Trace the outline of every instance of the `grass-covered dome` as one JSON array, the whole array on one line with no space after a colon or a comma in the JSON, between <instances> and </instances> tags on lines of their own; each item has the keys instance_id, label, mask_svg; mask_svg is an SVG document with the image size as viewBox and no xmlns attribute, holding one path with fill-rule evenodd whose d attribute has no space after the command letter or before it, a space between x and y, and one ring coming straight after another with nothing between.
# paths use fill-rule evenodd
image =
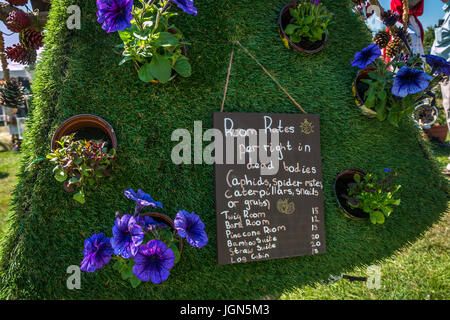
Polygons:
<instances>
[{"instance_id":1,"label":"grass-covered dome","mask_svg":"<svg viewBox=\"0 0 450 320\"><path fill-rule=\"evenodd\" d=\"M390 255L422 234L447 208L446 183L418 139L418 130L411 121L406 121L398 128L361 115L352 96L351 85L357 71L350 66L354 53L370 43L370 34L362 21L350 11L350 1L322 1L334 15L326 48L313 56L291 52L284 47L278 33L277 19L280 10L288 0L268 1L240 0L196 0L197 16L180 15L174 19L192 45L187 50L194 71L190 78L179 77L165 85L146 84L139 81L132 64L118 66L121 56L120 39L117 33L106 34L97 21L95 1L79 0L53 0L48 25L42 62L38 64L33 89L35 95L23 151L19 183L15 190L11 226L2 245L0 275L0 298L91 299L99 298L160 299L249 299L280 295L283 291L320 281L349 268L372 263ZM214 189L214 172L212 165L174 165L170 159L172 147L171 132L179 127L193 130L193 121L202 120L204 129L212 126L212 112L219 111L231 47L230 39L237 39L252 52L308 112L320 114L324 185L327 253L322 255L290 258L218 267L216 257ZM132 212L134 203L123 196L123 189L143 189L165 205L163 212L172 217L181 208L201 215L210 239L208 246L200 250L186 246L180 263L174 268L168 280L159 285L147 283L134 289L109 265L94 273L82 273L81 290L70 290L66 288L67 266L81 263L84 239L97 232L104 232L110 237L115 211ZM48 153L52 135L60 123L71 116L90 112L107 120L115 128L119 146L112 177L88 193L86 205L80 205L53 179L50 162L37 162L29 171L25 170L31 160L44 157ZM351 166L369 171L378 168L394 168L399 174L401 204L383 226L351 221L340 214L333 192L333 180L340 171ZM240 112L272 112L299 113L298 109L242 50L236 49L225 110ZM81 6L81 30L66 28L67 7L74 4Z\"/></svg>"}]
</instances>

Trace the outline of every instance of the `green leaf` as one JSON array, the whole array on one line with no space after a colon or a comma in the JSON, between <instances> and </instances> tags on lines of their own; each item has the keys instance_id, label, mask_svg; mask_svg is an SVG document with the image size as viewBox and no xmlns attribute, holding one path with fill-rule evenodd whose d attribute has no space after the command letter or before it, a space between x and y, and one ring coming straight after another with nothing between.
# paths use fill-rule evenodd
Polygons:
<instances>
[{"instance_id":1,"label":"green leaf","mask_svg":"<svg viewBox=\"0 0 450 320\"><path fill-rule=\"evenodd\" d=\"M173 251L175 256L175 260L174 262L176 265L179 261L181 257L179 250L176 244L174 243L172 243L169 248Z\"/></svg>"},{"instance_id":2,"label":"green leaf","mask_svg":"<svg viewBox=\"0 0 450 320\"><path fill-rule=\"evenodd\" d=\"M55 172L55 176L54 174L55 179L59 182L64 182L67 178L67 174L62 169L58 167L58 168Z\"/></svg>"},{"instance_id":3,"label":"green leaf","mask_svg":"<svg viewBox=\"0 0 450 320\"><path fill-rule=\"evenodd\" d=\"M188 77L191 75L192 69L190 64L187 58L183 57L179 57L181 58L178 58L174 66L173 67L176 72L181 76L184 77Z\"/></svg>"},{"instance_id":4,"label":"green leaf","mask_svg":"<svg viewBox=\"0 0 450 320\"><path fill-rule=\"evenodd\" d=\"M119 271L121 267L121 265L120 261L116 261L113 266L113 270Z\"/></svg>"},{"instance_id":5,"label":"green leaf","mask_svg":"<svg viewBox=\"0 0 450 320\"><path fill-rule=\"evenodd\" d=\"M354 177L353 176L355 182L360 183L361 179L359 178L361 178L359 174L355 174Z\"/></svg>"},{"instance_id":6,"label":"green leaf","mask_svg":"<svg viewBox=\"0 0 450 320\"><path fill-rule=\"evenodd\" d=\"M295 30L299 28L299 26L292 24L288 24L290 25L287 25L284 31L285 31L285 33L289 35L295 32Z\"/></svg>"},{"instance_id":7,"label":"green leaf","mask_svg":"<svg viewBox=\"0 0 450 320\"><path fill-rule=\"evenodd\" d=\"M140 285L142 281L139 279L133 274L130 278L130 282L133 288L135 288Z\"/></svg>"},{"instance_id":8,"label":"green leaf","mask_svg":"<svg viewBox=\"0 0 450 320\"><path fill-rule=\"evenodd\" d=\"M153 25L154 24L153 21L149 20L148 20L144 22L143 25L144 29L149 28L151 28Z\"/></svg>"},{"instance_id":9,"label":"green leaf","mask_svg":"<svg viewBox=\"0 0 450 320\"><path fill-rule=\"evenodd\" d=\"M392 125L397 127L398 126L399 118L398 114L394 112L390 112L388 115L387 119L389 123L393 124Z\"/></svg>"},{"instance_id":10,"label":"green leaf","mask_svg":"<svg viewBox=\"0 0 450 320\"><path fill-rule=\"evenodd\" d=\"M69 184L73 184L79 182L79 179L75 177L73 177L69 180Z\"/></svg>"},{"instance_id":11,"label":"green leaf","mask_svg":"<svg viewBox=\"0 0 450 320\"><path fill-rule=\"evenodd\" d=\"M138 74L138 76L141 81L146 82L150 82L155 79L154 78L151 72L150 63L146 63L139 69Z\"/></svg>"},{"instance_id":12,"label":"green leaf","mask_svg":"<svg viewBox=\"0 0 450 320\"><path fill-rule=\"evenodd\" d=\"M131 35L130 28L128 28L123 31L120 31L119 29L118 33L120 37L123 42L126 42L131 39Z\"/></svg>"},{"instance_id":13,"label":"green leaf","mask_svg":"<svg viewBox=\"0 0 450 320\"><path fill-rule=\"evenodd\" d=\"M385 218L382 212L378 211L372 211L370 215L370 219L373 224L383 224L385 220Z\"/></svg>"},{"instance_id":14,"label":"green leaf","mask_svg":"<svg viewBox=\"0 0 450 320\"><path fill-rule=\"evenodd\" d=\"M160 32L158 37L153 42L155 46L160 47L169 47L176 46L179 42L176 36L168 32Z\"/></svg>"},{"instance_id":15,"label":"green leaf","mask_svg":"<svg viewBox=\"0 0 450 320\"><path fill-rule=\"evenodd\" d=\"M387 111L385 107L386 106L382 104L378 104L376 107L377 117L379 121L383 121L386 120L387 115Z\"/></svg>"},{"instance_id":16,"label":"green leaf","mask_svg":"<svg viewBox=\"0 0 450 320\"><path fill-rule=\"evenodd\" d=\"M386 217L389 217L392 212L393 212L392 208L388 207L389 206L385 206L381 208L381 209L383 213Z\"/></svg>"},{"instance_id":17,"label":"green leaf","mask_svg":"<svg viewBox=\"0 0 450 320\"><path fill-rule=\"evenodd\" d=\"M133 32L133 36L140 40L145 41L148 39L148 34L140 32Z\"/></svg>"},{"instance_id":18,"label":"green leaf","mask_svg":"<svg viewBox=\"0 0 450 320\"><path fill-rule=\"evenodd\" d=\"M119 63L119 65L121 65L128 61L132 60L133 58L130 56L125 56Z\"/></svg>"},{"instance_id":19,"label":"green leaf","mask_svg":"<svg viewBox=\"0 0 450 320\"><path fill-rule=\"evenodd\" d=\"M86 203L85 202L85 196L83 192L83 191L80 190L80 191L74 194L73 199L77 201L82 204Z\"/></svg>"},{"instance_id":20,"label":"green leaf","mask_svg":"<svg viewBox=\"0 0 450 320\"><path fill-rule=\"evenodd\" d=\"M158 54L155 54L150 64L150 69L151 73L156 79L162 83L164 83L168 82L171 76L171 72L172 70L169 60L166 56L162 56Z\"/></svg>"}]
</instances>

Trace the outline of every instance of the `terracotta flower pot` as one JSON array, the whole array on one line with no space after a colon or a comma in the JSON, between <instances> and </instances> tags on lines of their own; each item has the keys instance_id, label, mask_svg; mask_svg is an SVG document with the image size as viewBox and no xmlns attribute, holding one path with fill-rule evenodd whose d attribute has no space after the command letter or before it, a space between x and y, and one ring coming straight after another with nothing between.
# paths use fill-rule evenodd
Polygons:
<instances>
[{"instance_id":1,"label":"terracotta flower pot","mask_svg":"<svg viewBox=\"0 0 450 320\"><path fill-rule=\"evenodd\" d=\"M164 223L168 225L173 230L175 230L174 222L171 218L164 214L155 212L147 212L149 213L144 213L138 214L143 217L148 216L154 219L155 221ZM179 238L178 246L180 255L181 255L183 246L183 239L179 236L177 234L178 240Z\"/></svg>"},{"instance_id":2,"label":"terracotta flower pot","mask_svg":"<svg viewBox=\"0 0 450 320\"><path fill-rule=\"evenodd\" d=\"M359 169L351 168L353 169L347 169L338 174L334 182L334 190L336 199L339 205L340 210L344 213L345 216L351 219L358 220L368 220L370 216L369 214L358 208L352 208L347 202L346 196L348 196L348 192L349 184L356 183L354 180L354 175L359 174L362 178L367 174Z\"/></svg>"},{"instance_id":3,"label":"terracotta flower pot","mask_svg":"<svg viewBox=\"0 0 450 320\"><path fill-rule=\"evenodd\" d=\"M444 143L446 140L448 132L448 126L446 125L435 125L427 129L424 130L430 138L432 137L437 138L440 142Z\"/></svg>"},{"instance_id":4,"label":"terracotta flower pot","mask_svg":"<svg viewBox=\"0 0 450 320\"><path fill-rule=\"evenodd\" d=\"M111 144L110 148L111 147L117 150L117 139L114 130L110 124L100 117L94 115L86 114L81 114L72 117L64 121L58 128L55 132L52 138L51 145L52 150L54 150L60 146L57 143L62 137L70 134L85 131L86 135L93 134L98 136L83 136L78 138L83 139L106 140L108 139Z\"/></svg>"},{"instance_id":5,"label":"terracotta flower pot","mask_svg":"<svg viewBox=\"0 0 450 320\"><path fill-rule=\"evenodd\" d=\"M365 106L364 101L364 94L368 89L368 85L360 81L363 79L370 79L368 73L373 71L376 69L372 67L368 67L359 71L355 80L353 83L352 89L356 104L360 109L363 114L371 118L375 118L377 115L376 111Z\"/></svg>"},{"instance_id":6,"label":"terracotta flower pot","mask_svg":"<svg viewBox=\"0 0 450 320\"><path fill-rule=\"evenodd\" d=\"M289 49L293 49L297 51L312 54L316 53L322 50L327 42L328 37L327 33L322 35L322 40L312 43L306 39L299 43L295 43L291 41L288 35L284 31L287 25L291 22L292 18L289 9L297 7L297 1L293 1L283 7L279 14L278 23L279 32L285 46Z\"/></svg>"}]
</instances>

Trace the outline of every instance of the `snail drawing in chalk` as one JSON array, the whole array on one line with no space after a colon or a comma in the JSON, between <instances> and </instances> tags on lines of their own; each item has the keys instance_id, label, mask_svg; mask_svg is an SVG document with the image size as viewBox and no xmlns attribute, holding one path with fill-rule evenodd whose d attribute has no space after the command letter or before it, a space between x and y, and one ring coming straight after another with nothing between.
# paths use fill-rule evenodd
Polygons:
<instances>
[{"instance_id":1,"label":"snail drawing in chalk","mask_svg":"<svg viewBox=\"0 0 450 320\"><path fill-rule=\"evenodd\" d=\"M289 202L288 199L284 199L284 200L281 199L277 201L277 208L280 213L286 214L290 214L294 213L295 209L295 205L294 202Z\"/></svg>"}]
</instances>

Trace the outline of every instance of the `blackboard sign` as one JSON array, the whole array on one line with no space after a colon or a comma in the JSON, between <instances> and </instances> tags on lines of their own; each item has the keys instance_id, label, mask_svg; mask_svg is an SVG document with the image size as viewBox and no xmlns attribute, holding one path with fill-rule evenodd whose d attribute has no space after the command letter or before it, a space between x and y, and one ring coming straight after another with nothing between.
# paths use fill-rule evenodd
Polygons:
<instances>
[{"instance_id":1,"label":"blackboard sign","mask_svg":"<svg viewBox=\"0 0 450 320\"><path fill-rule=\"evenodd\" d=\"M223 139L215 139L215 182L218 264L240 263L278 258L325 253L325 237L323 207L323 191L321 169L320 136L319 116L312 114L296 114L228 113L218 112L213 114L214 129L220 131Z\"/></svg>"}]
</instances>

